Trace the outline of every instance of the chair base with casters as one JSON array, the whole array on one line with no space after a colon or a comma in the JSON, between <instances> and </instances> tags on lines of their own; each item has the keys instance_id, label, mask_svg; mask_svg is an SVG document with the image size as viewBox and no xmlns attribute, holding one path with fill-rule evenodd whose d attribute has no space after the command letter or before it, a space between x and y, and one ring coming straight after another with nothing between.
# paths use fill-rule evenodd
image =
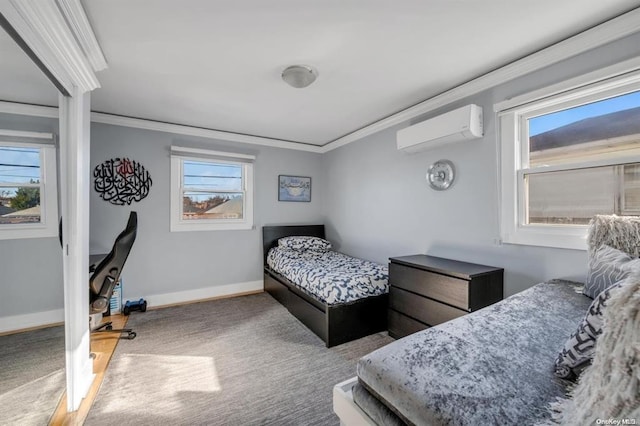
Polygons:
<instances>
[{"instance_id":1,"label":"chair base with casters","mask_svg":"<svg viewBox=\"0 0 640 426\"><path fill-rule=\"evenodd\" d=\"M120 333L120 339L125 339L132 340L136 338L136 333L133 329L129 328L113 328L113 321L108 321L103 323L96 327L91 327L91 333ZM91 306L99 311L105 310L101 307L105 302L102 297L97 300L95 300ZM102 313L92 314L93 315L100 315L98 322L102 317ZM90 325L92 321L98 317L94 317L94 319L89 321ZM126 332L126 336L124 335Z\"/></svg>"},{"instance_id":2,"label":"chair base with casters","mask_svg":"<svg viewBox=\"0 0 640 426\"><path fill-rule=\"evenodd\" d=\"M126 339L131 340L135 339L137 335L135 331L131 328L113 328L113 321L108 321L96 327L91 329L91 333L120 333L120 339ZM123 335L126 333L126 336Z\"/></svg>"},{"instance_id":3,"label":"chair base with casters","mask_svg":"<svg viewBox=\"0 0 640 426\"><path fill-rule=\"evenodd\" d=\"M120 333L119 338L124 339L132 340L137 336L136 332L129 328L119 329L113 329L112 321L108 321L95 328L91 330L92 333L97 332ZM127 335L122 335L125 334Z\"/></svg>"},{"instance_id":4,"label":"chair base with casters","mask_svg":"<svg viewBox=\"0 0 640 426\"><path fill-rule=\"evenodd\" d=\"M109 321L99 324L102 321L103 317L101 313L95 314L90 314L90 329L91 333L116 333L120 334L119 338L131 340L135 338L137 334L130 328L116 329L113 328L113 322Z\"/></svg>"}]
</instances>

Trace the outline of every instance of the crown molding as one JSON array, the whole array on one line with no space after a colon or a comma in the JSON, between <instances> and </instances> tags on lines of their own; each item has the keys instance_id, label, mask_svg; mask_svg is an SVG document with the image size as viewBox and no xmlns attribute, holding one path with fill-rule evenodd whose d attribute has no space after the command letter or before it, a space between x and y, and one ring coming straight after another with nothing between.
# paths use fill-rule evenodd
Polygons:
<instances>
[{"instance_id":1,"label":"crown molding","mask_svg":"<svg viewBox=\"0 0 640 426\"><path fill-rule=\"evenodd\" d=\"M95 122L119 126L136 128L192 136L242 143L286 149L290 149L318 153L322 152L322 148L318 146L283 140L208 129L176 124L160 122L151 120L128 117L96 112L92 112L91 117L92 122Z\"/></svg>"},{"instance_id":2,"label":"crown molding","mask_svg":"<svg viewBox=\"0 0 640 426\"><path fill-rule=\"evenodd\" d=\"M5 101L0 101L0 113L2 113L31 116L40 117L59 119L59 114L57 107L44 106L20 103Z\"/></svg>"},{"instance_id":3,"label":"crown molding","mask_svg":"<svg viewBox=\"0 0 640 426\"><path fill-rule=\"evenodd\" d=\"M636 79L640 68L640 56L599 69L549 86L523 94L518 95L495 104L493 110L497 113L505 112L512 108L521 106L525 103L537 101L552 96L567 92L609 79L626 75L630 79Z\"/></svg>"},{"instance_id":4,"label":"crown molding","mask_svg":"<svg viewBox=\"0 0 640 426\"><path fill-rule=\"evenodd\" d=\"M100 86L93 69L77 42L75 37L56 0L0 0L0 12L22 40L66 91L68 93L75 93L74 86L85 92L93 90Z\"/></svg>"},{"instance_id":5,"label":"crown molding","mask_svg":"<svg viewBox=\"0 0 640 426\"><path fill-rule=\"evenodd\" d=\"M95 72L103 70L107 68L107 63L102 50L100 46L82 5L79 0L56 0L56 1L70 28L76 40Z\"/></svg>"},{"instance_id":6,"label":"crown molding","mask_svg":"<svg viewBox=\"0 0 640 426\"><path fill-rule=\"evenodd\" d=\"M91 118L92 122L170 133L236 142L256 145L318 153L322 153L322 148L318 146L283 140L235 133L156 121L122 116L97 112L91 112ZM54 107L26 104L4 101L0 101L0 113L23 115L58 119L58 108Z\"/></svg>"},{"instance_id":7,"label":"crown molding","mask_svg":"<svg viewBox=\"0 0 640 426\"><path fill-rule=\"evenodd\" d=\"M640 19L640 7L620 16L495 70L429 99L320 146L291 141L242 134L96 112L91 113L91 120L95 122L221 140L317 153L325 153L432 111L563 60L619 39L637 32ZM26 34L37 35L18 11L29 10L35 21L41 24L48 21L41 18L40 13L48 7L55 6L52 0L0 0L0 11L14 27L27 27ZM61 25L60 19L65 20L62 15L75 17L76 21L68 25L82 29L76 34L77 40L83 39L90 45L89 24L78 0L55 0L60 6L50 23L58 23L51 28ZM57 108L0 101L0 112L54 118L58 117ZM40 58L44 52L49 52L49 46L41 41L29 45ZM51 40L57 34L69 41L73 36L66 25L51 33ZM95 77L86 59L81 55L76 65L84 64L85 70ZM62 72L61 83L74 81L66 72ZM56 61L53 57L53 68L48 68L54 71ZM80 48L74 43L77 55ZM24 37L23 33L17 28L19 34ZM88 77L87 85L92 78Z\"/></svg>"},{"instance_id":8,"label":"crown molding","mask_svg":"<svg viewBox=\"0 0 640 426\"><path fill-rule=\"evenodd\" d=\"M462 99L479 93L503 83L512 80L592 49L622 38L638 31L638 22L640 22L640 7L633 10L523 58L497 69L399 112L382 119L330 142L322 146L322 152L328 152L393 126L407 121Z\"/></svg>"}]
</instances>

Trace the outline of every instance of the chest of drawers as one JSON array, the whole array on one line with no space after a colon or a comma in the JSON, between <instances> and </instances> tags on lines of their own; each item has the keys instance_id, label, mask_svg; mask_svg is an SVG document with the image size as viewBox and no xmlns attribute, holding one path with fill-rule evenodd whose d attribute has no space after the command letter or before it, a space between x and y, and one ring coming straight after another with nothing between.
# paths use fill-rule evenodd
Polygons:
<instances>
[{"instance_id":1,"label":"chest of drawers","mask_svg":"<svg viewBox=\"0 0 640 426\"><path fill-rule=\"evenodd\" d=\"M503 269L425 255L414 255L391 258L389 266L389 289L388 329L390 337L399 338L458 317L497 302L503 298Z\"/></svg>"}]
</instances>

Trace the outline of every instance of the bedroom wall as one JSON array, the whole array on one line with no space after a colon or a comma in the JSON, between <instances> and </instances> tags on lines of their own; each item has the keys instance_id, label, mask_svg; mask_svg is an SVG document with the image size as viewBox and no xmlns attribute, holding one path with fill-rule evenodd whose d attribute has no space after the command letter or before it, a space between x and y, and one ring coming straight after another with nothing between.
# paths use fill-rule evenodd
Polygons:
<instances>
[{"instance_id":1,"label":"bedroom wall","mask_svg":"<svg viewBox=\"0 0 640 426\"><path fill-rule=\"evenodd\" d=\"M564 278L583 281L586 273L586 251L499 244L496 118L493 108L494 103L640 54L640 33L619 41L554 65L447 106L411 121L415 123L469 103L476 103L484 108L485 135L482 139L445 146L415 154L406 154L396 150L396 131L409 123L394 127L327 153L323 158L324 209L328 236L343 252L386 264L389 257L420 253L501 267L505 268L505 294L510 295L550 278ZM428 166L438 159L450 159L458 169L456 181L450 190L440 192L430 189L425 179Z\"/></svg>"},{"instance_id":2,"label":"bedroom wall","mask_svg":"<svg viewBox=\"0 0 640 426\"><path fill-rule=\"evenodd\" d=\"M319 180L321 172L320 154L184 136L160 132L92 123L91 168L106 160L117 157L126 157L140 162L150 172L153 184L149 195L141 201L125 207L115 206L99 198L96 192L92 191L90 203L91 227L90 248L92 253L104 253L109 251L115 238L124 228L130 211L137 211L139 224L137 238L123 271L124 299L144 297L153 305L172 303L209 297L246 290L251 290L262 286L262 226L270 224L289 224L322 223L321 205L323 194ZM256 155L254 169L255 183L254 230L193 232L170 232L170 162L169 149L172 144L198 148L208 148ZM311 203L277 202L277 180L279 174L312 176L312 198Z\"/></svg>"},{"instance_id":3,"label":"bedroom wall","mask_svg":"<svg viewBox=\"0 0 640 426\"><path fill-rule=\"evenodd\" d=\"M13 240L0 240L0 329L11 329L11 323L17 319L8 318L34 314L44 322L63 321L63 286L61 249L57 238L30 238ZM58 120L0 113L0 129L58 133Z\"/></svg>"},{"instance_id":4,"label":"bedroom wall","mask_svg":"<svg viewBox=\"0 0 640 426\"><path fill-rule=\"evenodd\" d=\"M400 125L323 155L219 141L94 123L92 127L92 166L112 157L127 156L140 161L151 172L154 182L150 196L133 206L140 216L140 233L124 272L125 298L157 296L159 302L195 299L239 287L224 287L236 284L256 285L261 278L261 226L265 224L326 223L328 235L343 252L382 262L393 256L415 253L425 253L506 267L505 293L512 294L547 278L560 277L582 280L585 272L586 252L578 251L498 244L495 117L492 112L493 103L639 54L640 35L635 35L461 101L419 118L415 122L470 102L481 104L485 111L485 137L481 140L444 147L412 155L403 154L395 149L395 133ZM173 143L196 147L208 147L256 154L255 230L169 233L169 164L168 147ZM0 240L0 319L46 312L63 316L62 265L57 238ZM95 253L108 251L115 237L124 227L130 208L112 206L91 192L91 250ZM313 177L313 198L311 203L278 203L276 175L285 173ZM424 178L428 165L439 158L450 158L458 168L457 181L451 190L439 193L429 189ZM0 113L0 128L38 131L57 132L57 120Z\"/></svg>"}]
</instances>

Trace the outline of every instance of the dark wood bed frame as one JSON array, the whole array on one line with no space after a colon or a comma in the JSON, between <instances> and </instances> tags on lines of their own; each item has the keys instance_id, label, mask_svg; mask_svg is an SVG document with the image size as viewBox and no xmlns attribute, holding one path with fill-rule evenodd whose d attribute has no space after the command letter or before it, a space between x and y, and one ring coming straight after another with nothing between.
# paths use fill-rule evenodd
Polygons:
<instances>
[{"instance_id":1,"label":"dark wood bed frame","mask_svg":"<svg viewBox=\"0 0 640 426\"><path fill-rule=\"evenodd\" d=\"M328 348L337 345L387 329L387 316L388 294L369 297L345 304L329 305L314 298L301 290L283 276L270 269L266 262L268 251L273 247L277 246L277 239L288 236L313 236L325 238L324 225L306 225L302 226L263 226L264 289L272 296L283 305L297 318L323 340Z\"/></svg>"}]
</instances>

